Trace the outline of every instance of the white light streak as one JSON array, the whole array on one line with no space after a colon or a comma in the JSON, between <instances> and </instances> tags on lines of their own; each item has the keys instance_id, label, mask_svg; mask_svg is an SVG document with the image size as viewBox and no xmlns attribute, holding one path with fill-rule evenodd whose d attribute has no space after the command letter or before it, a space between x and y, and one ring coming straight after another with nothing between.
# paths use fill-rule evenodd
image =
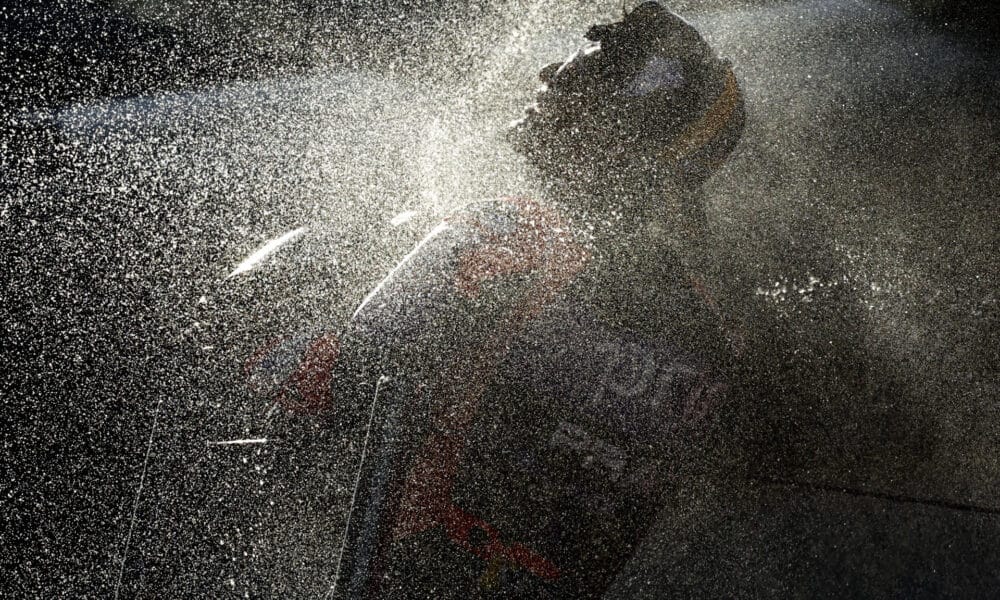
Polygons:
<instances>
[{"instance_id":1,"label":"white light streak","mask_svg":"<svg viewBox=\"0 0 1000 600\"><path fill-rule=\"evenodd\" d=\"M419 213L414 210L408 210L400 213L395 216L389 221L392 226L399 226L409 221Z\"/></svg>"},{"instance_id":2,"label":"white light streak","mask_svg":"<svg viewBox=\"0 0 1000 600\"><path fill-rule=\"evenodd\" d=\"M159 414L163 399L161 397L158 401L155 408L140 478L133 504L128 532L126 538L117 580L114 591L114 599L118 600L125 567L127 561L129 548L136 522L137 512L144 486L151 450L156 432L158 423Z\"/></svg>"},{"instance_id":3,"label":"white light streak","mask_svg":"<svg viewBox=\"0 0 1000 600\"><path fill-rule=\"evenodd\" d=\"M304 227L300 227L282 235L269 241L239 264L226 278L227 279L248 271L254 268L272 254L279 248L300 236L307 229Z\"/></svg>"},{"instance_id":4,"label":"white light streak","mask_svg":"<svg viewBox=\"0 0 1000 600\"><path fill-rule=\"evenodd\" d=\"M251 438L249 439L244 439L220 441L207 441L206 444L210 446L219 446L240 445L263 444L270 442L269 438Z\"/></svg>"},{"instance_id":5,"label":"white light streak","mask_svg":"<svg viewBox=\"0 0 1000 600\"><path fill-rule=\"evenodd\" d=\"M387 376L381 375L376 383L373 400L371 406L368 424L359 459L357 472L350 506L348 512L348 524L345 528L335 570L332 586L326 598L332 598L337 590L337 582L339 578L343 557L346 547L350 524L356 505L364 464L366 457L380 389L382 383L388 380Z\"/></svg>"},{"instance_id":6,"label":"white light streak","mask_svg":"<svg viewBox=\"0 0 1000 600\"><path fill-rule=\"evenodd\" d=\"M446 222L443 222L438 225L405 256L390 272L362 301L353 313L351 319L356 319L366 306L385 286L393 277L400 270L429 242L443 232L449 229L450 225Z\"/></svg>"}]
</instances>

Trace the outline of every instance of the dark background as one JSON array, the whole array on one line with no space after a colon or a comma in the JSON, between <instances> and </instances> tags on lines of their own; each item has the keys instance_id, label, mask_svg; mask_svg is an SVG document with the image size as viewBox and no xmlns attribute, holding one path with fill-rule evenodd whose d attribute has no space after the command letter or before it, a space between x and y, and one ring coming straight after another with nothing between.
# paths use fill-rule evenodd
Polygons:
<instances>
[{"instance_id":1,"label":"dark background","mask_svg":"<svg viewBox=\"0 0 1000 600\"><path fill-rule=\"evenodd\" d=\"M132 95L153 90L178 89L235 78L251 79L268 74L362 61L369 68L378 68L393 60L425 61L431 50L455 32L448 29L447 22L473 22L519 6L482 0L413 0L392 3L291 1L278 4L254 0L233 0L215 3L195 3L149 0L85 0L78 2L24 2L4 8L0 16L4 46L3 96L5 108L49 106L98 97ZM899 0L894 3L935 30L958 33L971 43L996 47L999 21L991 4L971 1ZM780 3L762 1L684 0L670 4L681 14L727 7L766 6Z\"/></svg>"},{"instance_id":2,"label":"dark background","mask_svg":"<svg viewBox=\"0 0 1000 600\"><path fill-rule=\"evenodd\" d=\"M349 494L347 468L353 442L277 411L242 390L241 357L266 337L342 317L440 209L435 199L409 229L383 225L411 197L448 192L444 206L519 178L506 172L472 181L458 164L509 163L502 148L470 146L464 137L502 125L529 96L535 68L573 47L585 24L614 15L618 7L571 3L427 1L393 3L225 2L199 7L169 2L28 3L0 8L0 163L4 338L0 382L4 411L1 493L4 597L318 597L329 585ZM747 444L761 465L758 479L694 497L682 490L615 591L618 596L991 597L1000 582L998 516L975 509L997 507L997 195L998 83L995 17L982 3L915 2L858 4L685 2L676 4L736 66L750 101L751 121L743 147L709 190L714 223L740 314L748 315L772 357L757 373L782 391L753 409ZM230 268L264 241L304 222L315 234L263 270L225 281ZM267 443L218 447L210 442L260 437ZM520 30L525 50L496 56ZM883 496L838 493L836 488L877 492ZM950 506L906 501L913 498L946 500Z\"/></svg>"}]
</instances>

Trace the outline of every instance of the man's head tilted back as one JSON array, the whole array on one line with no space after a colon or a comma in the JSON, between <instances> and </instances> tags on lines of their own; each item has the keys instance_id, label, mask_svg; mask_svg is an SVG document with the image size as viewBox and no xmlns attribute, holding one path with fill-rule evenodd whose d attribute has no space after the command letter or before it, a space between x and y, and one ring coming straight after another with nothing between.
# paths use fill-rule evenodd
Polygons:
<instances>
[{"instance_id":1,"label":"man's head tilted back","mask_svg":"<svg viewBox=\"0 0 1000 600\"><path fill-rule=\"evenodd\" d=\"M514 146L550 177L592 190L607 187L623 189L640 183L698 185L723 163L740 137L744 122L743 97L728 63L719 59L693 26L656 2L643 2L618 22L591 27L585 37L590 41L566 61L549 65L540 72L542 83L535 102L526 109L525 116L513 125L508 135Z\"/></svg>"}]
</instances>

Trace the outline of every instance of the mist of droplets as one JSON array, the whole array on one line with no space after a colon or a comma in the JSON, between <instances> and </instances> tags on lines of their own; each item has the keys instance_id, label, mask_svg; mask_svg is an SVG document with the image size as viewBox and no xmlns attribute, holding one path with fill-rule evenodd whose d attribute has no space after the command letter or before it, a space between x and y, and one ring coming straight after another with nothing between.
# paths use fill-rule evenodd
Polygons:
<instances>
[{"instance_id":1,"label":"mist of droplets","mask_svg":"<svg viewBox=\"0 0 1000 600\"><path fill-rule=\"evenodd\" d=\"M531 98L537 69L574 49L587 25L617 17L619 3L521 2L401 3L398 15L350 3L300 14L212 12L255 61L214 44L210 61L193 71L163 49L170 86L135 85L110 62L84 67L87 77L125 82L49 103L22 98L3 112L7 132L0 148L6 305L3 310L11 366L2 385L20 432L3 446L21 476L2 488L15 539L30 548L8 583L18 596L322 597L329 586L350 489L347 465L358 443L292 417L246 393L239 371L241 359L267 337L335 324L347 316L373 283L448 211L476 198L540 193L534 173L502 142L502 129ZM703 10L690 16L721 55L731 58L747 96L750 119L743 143L707 190L712 256L729 304L785 355L823 359L826 346L855 347L871 374L906 382L887 423L934 431L935 447L913 459L881 460L866 477L897 489L991 501L996 476L997 256L997 71L985 57L879 3L800 2ZM208 39L182 4L119 3L123 15L144 27L186 26L196 46ZM804 397L848 420L857 398L828 399L853 388L818 381ZM62 94L46 78L9 83L42 99ZM158 63L154 57L132 58L138 66ZM657 563L655 548L639 564Z\"/></svg>"}]
</instances>

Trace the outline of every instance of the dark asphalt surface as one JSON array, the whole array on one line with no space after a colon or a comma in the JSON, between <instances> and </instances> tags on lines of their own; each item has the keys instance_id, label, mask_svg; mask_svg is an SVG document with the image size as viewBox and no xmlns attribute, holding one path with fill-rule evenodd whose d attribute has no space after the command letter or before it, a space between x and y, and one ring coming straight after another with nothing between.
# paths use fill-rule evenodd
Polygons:
<instances>
[{"instance_id":1,"label":"dark asphalt surface","mask_svg":"<svg viewBox=\"0 0 1000 600\"><path fill-rule=\"evenodd\" d=\"M4 307L4 478L0 492L8 557L0 595L14 597L323 597L331 581L350 491L348 467L357 443L275 410L245 392L238 369L243 356L268 336L341 320L385 270L449 208L478 197L533 192L531 176L495 135L529 97L537 67L574 49L585 26L616 10L571 3L524 4L516 12L471 25L462 42L434 47L440 61L375 72L330 67L122 99L100 99L66 108L9 115L2 150ZM693 477L674 490L649 539L608 597L994 597L1000 583L1000 516L905 500L931 499L969 506L997 507L998 456L997 222L1000 74L992 47L925 24L889 5L847 1L795 3L691 12L692 20L722 55L730 57L747 94L750 121L741 148L708 188L711 243L732 306L763 340L760 372L773 379L775 392L747 410L747 428L732 444L747 444L754 468L730 477ZM226 277L263 242L303 226L306 231L246 274ZM263 439L268 441L224 446L213 442ZM407 222L391 224L404 211L416 211Z\"/></svg>"}]
</instances>

